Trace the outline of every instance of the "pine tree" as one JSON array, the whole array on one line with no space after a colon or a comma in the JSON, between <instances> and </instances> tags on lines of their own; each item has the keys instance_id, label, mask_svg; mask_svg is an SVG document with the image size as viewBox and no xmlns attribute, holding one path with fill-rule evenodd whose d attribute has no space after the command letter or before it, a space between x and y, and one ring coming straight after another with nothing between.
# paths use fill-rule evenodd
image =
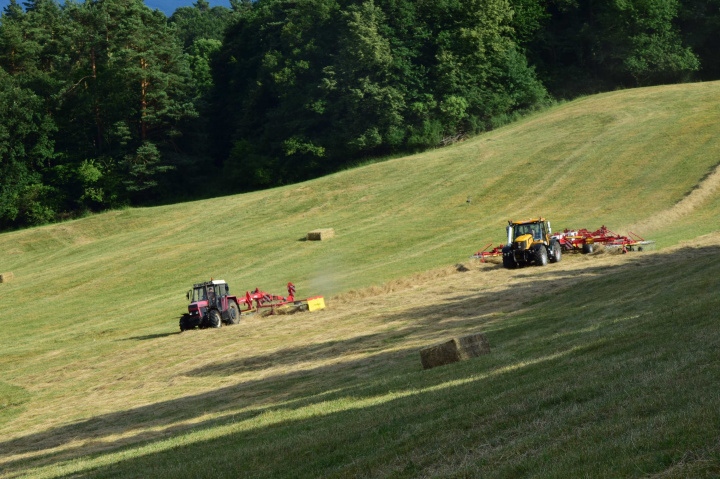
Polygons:
<instances>
[{"instance_id":1,"label":"pine tree","mask_svg":"<svg viewBox=\"0 0 720 479\"><path fill-rule=\"evenodd\" d=\"M196 115L192 100L192 81L186 58L172 28L167 25L167 21L162 13L148 9L140 0L133 0L121 3L116 0L103 0L110 4L109 12L117 12L117 26L110 39L109 52L109 67L113 72L114 85L121 87L111 97L111 102L117 110L124 112L120 123L125 125L131 133L132 139L128 144L132 151L124 156L125 169L131 171L138 158L148 165L145 175L158 175L168 170L155 161L156 153L149 154L151 144L161 155L163 150L176 148L174 141L181 133L178 127L182 120ZM142 180L133 185L129 191L142 191L155 185L153 181ZM136 181L132 175L125 183L129 184ZM143 160L151 157L153 161Z\"/></svg>"}]
</instances>

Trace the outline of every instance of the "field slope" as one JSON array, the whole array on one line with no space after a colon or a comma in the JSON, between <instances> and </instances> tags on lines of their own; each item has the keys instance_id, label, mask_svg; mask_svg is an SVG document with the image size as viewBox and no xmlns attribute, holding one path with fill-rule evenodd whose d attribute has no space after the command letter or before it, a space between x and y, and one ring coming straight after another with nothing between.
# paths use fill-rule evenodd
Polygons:
<instances>
[{"instance_id":1,"label":"field slope","mask_svg":"<svg viewBox=\"0 0 720 479\"><path fill-rule=\"evenodd\" d=\"M16 280L0 286L0 476L238 477L397 476L717 476L720 472L720 355L720 296L720 169L720 82L619 91L580 99L448 148L361 167L300 184L255 193L162 207L115 211L75 221L0 235L0 273L12 271ZM543 215L555 228L607 226L614 231L632 231L659 242L653 253L567 257L560 264L514 271L468 262L467 257L488 242L502 243L507 219ZM293 280L300 296L334 295L324 312L250 319L237 326L178 334L177 319L185 308L184 293L193 283L211 277L226 279L236 294L255 287L283 294L285 283ZM494 352L488 357L422 372L418 348L469 331L487 331ZM301 242L308 230L333 226L338 236L326 242Z\"/></svg>"}]
</instances>

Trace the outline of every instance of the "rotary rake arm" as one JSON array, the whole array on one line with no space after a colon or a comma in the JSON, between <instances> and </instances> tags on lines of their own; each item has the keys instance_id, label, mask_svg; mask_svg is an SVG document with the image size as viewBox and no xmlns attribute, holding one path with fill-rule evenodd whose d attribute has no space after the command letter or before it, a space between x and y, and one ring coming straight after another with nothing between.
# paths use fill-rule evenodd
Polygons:
<instances>
[{"instance_id":1,"label":"rotary rake arm","mask_svg":"<svg viewBox=\"0 0 720 479\"><path fill-rule=\"evenodd\" d=\"M479 251L470 257L472 259L480 259L482 263L486 262L487 258L493 257L502 256L502 249L505 245L501 244L497 247L496 247L491 250L487 249L493 245L490 243L485 246Z\"/></svg>"}]
</instances>

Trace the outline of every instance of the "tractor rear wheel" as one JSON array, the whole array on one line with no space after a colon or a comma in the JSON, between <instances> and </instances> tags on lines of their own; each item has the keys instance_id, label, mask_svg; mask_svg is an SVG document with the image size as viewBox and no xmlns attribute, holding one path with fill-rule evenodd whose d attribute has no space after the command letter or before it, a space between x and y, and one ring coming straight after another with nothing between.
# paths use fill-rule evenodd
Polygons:
<instances>
[{"instance_id":1,"label":"tractor rear wheel","mask_svg":"<svg viewBox=\"0 0 720 479\"><path fill-rule=\"evenodd\" d=\"M240 317L240 312L238 306L235 301L230 301L228 307L228 324L238 324Z\"/></svg>"},{"instance_id":2,"label":"tractor rear wheel","mask_svg":"<svg viewBox=\"0 0 720 479\"><path fill-rule=\"evenodd\" d=\"M551 262L556 263L561 261L562 255L562 249L559 243L558 242L554 242L551 246L552 250L553 250L553 254L551 258Z\"/></svg>"},{"instance_id":3,"label":"tractor rear wheel","mask_svg":"<svg viewBox=\"0 0 720 479\"><path fill-rule=\"evenodd\" d=\"M213 309L213 310L209 311L208 316L208 321L209 327L216 328L220 328L222 325L222 319L220 314L219 311Z\"/></svg>"},{"instance_id":4,"label":"tractor rear wheel","mask_svg":"<svg viewBox=\"0 0 720 479\"><path fill-rule=\"evenodd\" d=\"M539 266L543 266L547 265L548 261L548 255L546 247L544 245L540 245L535 251L535 263Z\"/></svg>"}]
</instances>

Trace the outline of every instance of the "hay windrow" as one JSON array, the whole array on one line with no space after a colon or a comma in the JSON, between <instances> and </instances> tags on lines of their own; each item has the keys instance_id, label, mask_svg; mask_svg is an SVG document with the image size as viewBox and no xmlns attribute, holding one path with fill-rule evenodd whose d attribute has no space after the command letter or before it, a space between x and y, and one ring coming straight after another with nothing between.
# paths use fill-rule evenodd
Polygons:
<instances>
[{"instance_id":1,"label":"hay windrow","mask_svg":"<svg viewBox=\"0 0 720 479\"><path fill-rule=\"evenodd\" d=\"M481 263L476 261L438 268L426 272L418 273L406 278L401 278L389 281L381 285L375 285L365 288L352 290L333 296L328 300L335 304L344 304L362 299L380 296L400 291L409 290L421 285L434 282L447 277L472 271L477 271L494 267L490 265Z\"/></svg>"},{"instance_id":2,"label":"hay windrow","mask_svg":"<svg viewBox=\"0 0 720 479\"><path fill-rule=\"evenodd\" d=\"M715 197L720 190L720 164L718 164L711 171L695 188L691 190L687 196L670 208L657 214L626 227L625 230L635 232L641 235L667 227L668 224L680 220L695 211L708 201Z\"/></svg>"}]
</instances>

